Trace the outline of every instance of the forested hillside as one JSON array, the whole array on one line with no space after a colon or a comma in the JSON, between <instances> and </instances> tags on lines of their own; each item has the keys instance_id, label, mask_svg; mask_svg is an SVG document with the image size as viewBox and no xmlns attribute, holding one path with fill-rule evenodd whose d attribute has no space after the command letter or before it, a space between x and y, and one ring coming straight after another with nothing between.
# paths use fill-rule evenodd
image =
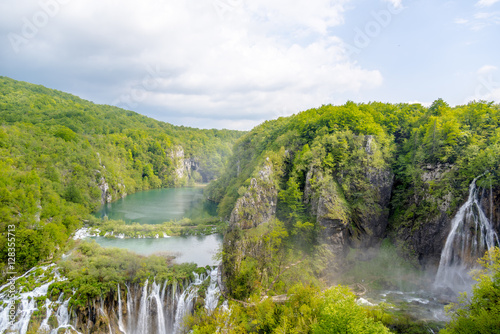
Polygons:
<instances>
[{"instance_id":1,"label":"forested hillside","mask_svg":"<svg viewBox=\"0 0 500 334\"><path fill-rule=\"evenodd\" d=\"M47 328L62 328L58 314L63 310L79 329L97 333L123 330L125 316L128 328L146 328L152 323L160 334L163 327L178 328L173 332L213 333L223 328L227 333L384 333L390 330L401 333L425 333L441 329L444 324L408 317L405 311L383 303L370 307L360 306L358 297L370 289L417 290L432 282L421 280L424 268L434 275L454 215L466 200L471 182L479 189L475 210L485 215L496 231L500 230L500 105L482 101L452 108L439 98L428 109L419 104L353 103L337 106L327 105L275 120L267 121L247 133L225 130L203 130L175 126L115 107L98 105L59 91L0 77L0 256L2 272L15 271L20 273L40 263L57 265L38 268L17 280L26 290L48 288L36 300L36 312L24 319L24 309L35 310L35 302L28 292L22 298L31 303L18 308L18 323L30 324L30 332L37 332L45 320L53 322ZM153 188L182 186L211 181L205 194L218 204L218 214L229 223L220 255L222 262L220 278L215 268L195 268L195 264L174 265L169 256L140 257L124 251L100 249L94 242L74 245L69 237L99 206L132 193ZM452 319L448 326L449 333L479 328L482 323L496 329L495 317L481 311L481 305L490 305L493 313L499 307L487 297L498 290L498 250L491 250L489 263L486 257L481 262L486 269L476 274L479 282L471 305L465 296L451 307ZM59 255L72 246L72 255L59 261ZM466 232L481 242L480 230ZM186 323L175 309L191 314ZM219 287L223 295L214 301L210 300ZM121 224L109 222L107 232ZM8 238L15 235L15 248ZM14 252L16 263L8 264ZM158 309L165 309L168 321Z\"/></svg>"},{"instance_id":2,"label":"forested hillside","mask_svg":"<svg viewBox=\"0 0 500 334\"><path fill-rule=\"evenodd\" d=\"M428 109L419 104L347 103L341 106L327 105L261 124L239 140L222 176L208 186L208 195L219 204L219 214L231 222L225 236L222 257L223 278L227 293L235 299L257 301L254 309L243 308L234 319L251 318L256 327L246 327L249 332L264 327L270 332L318 332L324 320L315 311L323 309L312 302L318 296L312 291L307 292L307 312L295 322L282 314L297 312L296 295L304 296L297 286L315 289L341 282L358 287L357 282L363 281L369 289L400 289L405 285L410 289L429 289L433 282L421 276L425 268L434 277L453 216L467 199L469 185L475 178L480 189L479 205L497 232L500 228L500 105L481 101L453 108L439 98ZM429 332L432 322L421 323L382 313L369 315L380 320L396 332ZM485 242L476 222L476 231L461 231L473 239L466 247ZM289 296L290 300L283 306L277 303L264 305L263 300L274 295ZM464 299L455 319L463 320ZM480 328L482 324L470 321L470 330ZM473 261L483 254L469 253ZM264 317L259 312L273 313L273 317ZM337 319L329 324L333 326L343 322ZM366 328L351 332L371 332ZM209 325L199 325L200 330Z\"/></svg>"},{"instance_id":3,"label":"forested hillside","mask_svg":"<svg viewBox=\"0 0 500 334\"><path fill-rule=\"evenodd\" d=\"M497 230L500 222L497 206L500 181L500 106L491 103L475 102L451 108L440 98L427 109L418 104L348 103L342 106L326 106L305 111L293 116L263 123L239 140L225 171L220 178L209 186L209 197L220 202L219 213L231 221L224 245L224 268L229 291L241 298L269 288L284 264L300 259L304 254L311 254L312 245L324 246L331 256L322 257L342 259L351 249L362 249L378 245L389 236L400 252L415 264L435 267L448 232L450 219L465 200L470 182L479 175L478 185L484 189L484 199L490 192L495 203L489 213Z\"/></svg>"},{"instance_id":4,"label":"forested hillside","mask_svg":"<svg viewBox=\"0 0 500 334\"><path fill-rule=\"evenodd\" d=\"M66 93L0 76L0 232L0 262L5 266L8 254L7 230L16 235L16 270L28 269L40 261L50 260L56 252L61 251L70 234L83 223L89 214L103 204L137 191L154 188L179 186L209 181L216 178L229 155L234 142L243 133L229 130L204 130L175 126L115 107L95 104Z\"/></svg>"}]
</instances>

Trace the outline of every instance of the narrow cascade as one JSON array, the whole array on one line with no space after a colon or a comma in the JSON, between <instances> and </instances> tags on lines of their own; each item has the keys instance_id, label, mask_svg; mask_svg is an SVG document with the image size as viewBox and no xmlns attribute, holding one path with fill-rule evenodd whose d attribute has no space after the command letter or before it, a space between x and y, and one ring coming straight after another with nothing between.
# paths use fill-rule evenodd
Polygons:
<instances>
[{"instance_id":1,"label":"narrow cascade","mask_svg":"<svg viewBox=\"0 0 500 334\"><path fill-rule=\"evenodd\" d=\"M127 329L129 329L129 331L132 327L132 318L130 315L132 314L133 304L133 299L131 294L131 290L129 286L130 285L125 284L127 289L127 320L128 318L127 325Z\"/></svg>"},{"instance_id":2,"label":"narrow cascade","mask_svg":"<svg viewBox=\"0 0 500 334\"><path fill-rule=\"evenodd\" d=\"M118 295L118 323L119 329L122 333L126 334L126 329L125 331L123 322L122 313L122 306L121 295L120 286L118 283L117 287Z\"/></svg>"},{"instance_id":3,"label":"narrow cascade","mask_svg":"<svg viewBox=\"0 0 500 334\"><path fill-rule=\"evenodd\" d=\"M218 304L218 302L220 294L220 290L218 286L217 278L218 274L218 269L217 267L211 271L210 274L210 284L207 289L206 293L205 302L205 307L208 311L210 313L214 311Z\"/></svg>"},{"instance_id":4,"label":"narrow cascade","mask_svg":"<svg viewBox=\"0 0 500 334\"><path fill-rule=\"evenodd\" d=\"M160 285L157 285L156 282L153 282L151 294L150 293L149 299L155 299L156 303L156 310L157 326L157 330L158 334L166 334L165 322L163 310L163 300L160 296Z\"/></svg>"},{"instance_id":5,"label":"narrow cascade","mask_svg":"<svg viewBox=\"0 0 500 334\"><path fill-rule=\"evenodd\" d=\"M201 277L197 273L193 273L195 277L195 281L190 284L182 293L179 298L175 316L174 328L173 332L174 334L178 333L183 327L183 320L185 315L193 309L193 304L194 300L198 293L198 287L204 282L204 277L200 278Z\"/></svg>"},{"instance_id":6,"label":"narrow cascade","mask_svg":"<svg viewBox=\"0 0 500 334\"><path fill-rule=\"evenodd\" d=\"M476 181L480 176L473 180L469 187L469 195L467 200L459 210L451 222L451 229L449 233L444 247L441 254L440 262L434 284L437 287L448 287L455 291L464 291L469 290L472 283L471 277L468 273L475 266L477 258L482 257L485 251L496 245L500 245L497 233L494 230L490 221L486 216L481 206Z\"/></svg>"},{"instance_id":7,"label":"narrow cascade","mask_svg":"<svg viewBox=\"0 0 500 334\"><path fill-rule=\"evenodd\" d=\"M45 305L46 309L46 316L44 320L42 322L40 326L40 330L48 331L50 330L50 326L48 324L49 319L52 313L52 308L50 307L52 303L51 302L47 297Z\"/></svg>"},{"instance_id":8,"label":"narrow cascade","mask_svg":"<svg viewBox=\"0 0 500 334\"><path fill-rule=\"evenodd\" d=\"M149 314L148 310L148 308L149 310L147 298L148 300L147 290L148 284L148 280L146 280L146 281L143 288L139 312L138 323L136 333L139 334L144 333L148 333L148 314Z\"/></svg>"},{"instance_id":9,"label":"narrow cascade","mask_svg":"<svg viewBox=\"0 0 500 334\"><path fill-rule=\"evenodd\" d=\"M55 279L49 279L43 275L39 277L35 277L35 273L36 269L44 271L55 266L53 265L46 265L48 266L35 267L16 279L15 288L13 291L16 293L13 299L9 299L9 290L12 284L8 283L0 287L0 301L4 301L0 307L0 334L10 330L16 333L25 334L28 329L30 320L33 312L38 310L35 302L37 298L48 295L47 294L49 286L54 282L60 280L60 279L56 274ZM17 281L22 278L32 276L33 276L36 283L41 285L31 291L19 293L17 285ZM9 317L10 306L14 301L17 305L14 321L11 324Z\"/></svg>"}]
</instances>

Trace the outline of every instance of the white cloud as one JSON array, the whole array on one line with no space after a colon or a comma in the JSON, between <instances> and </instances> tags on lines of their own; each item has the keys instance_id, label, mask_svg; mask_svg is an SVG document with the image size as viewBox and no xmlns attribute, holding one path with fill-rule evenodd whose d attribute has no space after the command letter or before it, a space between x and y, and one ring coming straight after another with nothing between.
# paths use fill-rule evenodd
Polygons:
<instances>
[{"instance_id":1,"label":"white cloud","mask_svg":"<svg viewBox=\"0 0 500 334\"><path fill-rule=\"evenodd\" d=\"M486 75L496 71L498 68L496 66L490 65L485 65L478 69L477 74L480 75Z\"/></svg>"},{"instance_id":2,"label":"white cloud","mask_svg":"<svg viewBox=\"0 0 500 334\"><path fill-rule=\"evenodd\" d=\"M241 128L245 124L289 114L308 108L342 99L341 95L381 86L383 80L380 71L363 68L347 57L341 39L328 35L328 30L343 23L344 6L349 0L313 0L306 2L247 0L211 0L206 2L153 0L145 2L88 0L84 1L71 1L60 9L20 53L35 69L54 68L53 75L72 77L79 87L91 87L105 103L115 103L128 109L143 111L154 109L158 118L190 119L215 117L221 120L219 124L232 124ZM23 7L16 12L17 17L29 17L41 9L35 1L30 8ZM10 30L20 30L19 21L13 20ZM245 121L227 122L236 115ZM392 1L396 7L401 1Z\"/></svg>"},{"instance_id":3,"label":"white cloud","mask_svg":"<svg viewBox=\"0 0 500 334\"><path fill-rule=\"evenodd\" d=\"M467 18L457 18L453 21L457 24L462 24L467 26L474 31L478 31L490 26L496 25L500 24L500 12L496 11L490 12L477 12L473 14L471 18L465 19Z\"/></svg>"},{"instance_id":4,"label":"white cloud","mask_svg":"<svg viewBox=\"0 0 500 334\"><path fill-rule=\"evenodd\" d=\"M477 2L476 5L480 7L487 7L491 6L500 1L500 0L481 0Z\"/></svg>"},{"instance_id":5,"label":"white cloud","mask_svg":"<svg viewBox=\"0 0 500 334\"><path fill-rule=\"evenodd\" d=\"M387 2L391 4L396 8L402 8L402 0L384 0L382 1Z\"/></svg>"},{"instance_id":6,"label":"white cloud","mask_svg":"<svg viewBox=\"0 0 500 334\"><path fill-rule=\"evenodd\" d=\"M497 66L489 65L485 65L480 68L476 71L477 79L475 88L474 95L466 98L466 102L474 100L478 101L479 100L491 101L500 102L500 82L495 75L498 70Z\"/></svg>"}]
</instances>

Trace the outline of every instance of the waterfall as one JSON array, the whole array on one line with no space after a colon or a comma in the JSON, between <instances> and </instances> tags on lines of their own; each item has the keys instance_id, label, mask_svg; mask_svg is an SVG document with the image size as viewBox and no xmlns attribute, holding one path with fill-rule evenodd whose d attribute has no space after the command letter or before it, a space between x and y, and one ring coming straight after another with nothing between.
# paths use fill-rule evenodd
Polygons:
<instances>
[{"instance_id":1,"label":"waterfall","mask_svg":"<svg viewBox=\"0 0 500 334\"><path fill-rule=\"evenodd\" d=\"M141 300L140 305L138 323L136 332L137 334L148 333L148 316L149 312L148 311L147 290L148 284L148 280L146 280L146 281L143 288Z\"/></svg>"},{"instance_id":2,"label":"waterfall","mask_svg":"<svg viewBox=\"0 0 500 334\"><path fill-rule=\"evenodd\" d=\"M51 284L62 279L57 274L57 272L53 265L46 265L48 266L35 267L15 279L15 283L8 283L0 287L0 301L4 302L0 304L0 333L6 332L9 330L17 333L24 334L27 332L32 314L38 310L36 303L37 298L47 295L48 289ZM33 279L36 284L40 284L31 291L25 292L21 292L17 289L21 288L17 284L18 280L27 277ZM36 275L37 270L45 271L51 268L52 273L56 274L54 279L50 280L44 275ZM13 303L17 303L15 317L11 324L9 317L10 307ZM12 299L8 297L10 296L9 290L13 285L15 294ZM50 315L48 310L46 315Z\"/></svg>"},{"instance_id":3,"label":"waterfall","mask_svg":"<svg viewBox=\"0 0 500 334\"><path fill-rule=\"evenodd\" d=\"M173 332L175 334L179 332L183 328L184 324L183 325L184 316L193 310L195 297L197 297L199 287L203 282L206 276L202 275L198 275L197 273L193 272L195 279L182 293L179 298L175 315L174 329Z\"/></svg>"},{"instance_id":4,"label":"waterfall","mask_svg":"<svg viewBox=\"0 0 500 334\"><path fill-rule=\"evenodd\" d=\"M127 328L130 329L132 328L132 318L131 313L132 315L133 298L131 297L131 293L129 285L125 284L127 289L127 320L128 318L127 325L128 325Z\"/></svg>"},{"instance_id":5,"label":"waterfall","mask_svg":"<svg viewBox=\"0 0 500 334\"><path fill-rule=\"evenodd\" d=\"M193 273L194 279L187 279L182 284L174 279L159 282L146 280L142 286L136 283L125 283L125 289L126 295L122 296L121 285L117 283L117 301L116 310L106 305L107 298L103 296L96 300L90 310L94 315L88 315L82 319L70 311L70 303L74 296L66 293L61 293L56 301L52 301L48 295L48 288L52 283L65 280L65 278L60 276L54 266L52 270L52 276L37 275L35 271L31 270L21 277L32 275L28 280L35 280L39 285L31 291L19 293L15 296L16 308L15 320L12 325L9 321L9 312L8 293L11 285L6 284L0 288L0 318L0 334L10 330L16 333L25 334L29 328L33 313L42 310L40 329L52 334L60 332L67 332L78 333L77 328L87 328L88 322L87 318L97 317L106 321L106 330L114 331L126 334L167 334L178 333L183 330L185 316L193 312L200 287L208 278L210 281L206 291L204 307L208 312L212 312L217 306L220 293L217 284L217 269L209 270L202 274ZM57 322L51 325L50 318L55 318ZM40 297L44 297L44 301L38 301ZM45 306L45 310L37 308Z\"/></svg>"},{"instance_id":6,"label":"waterfall","mask_svg":"<svg viewBox=\"0 0 500 334\"><path fill-rule=\"evenodd\" d=\"M48 325L48 321L52 313L52 308L50 307L52 303L51 302L47 297L45 305L46 309L46 317L42 322L40 326L40 330L42 330L46 331L50 330L50 326Z\"/></svg>"},{"instance_id":7,"label":"waterfall","mask_svg":"<svg viewBox=\"0 0 500 334\"><path fill-rule=\"evenodd\" d=\"M490 220L486 216L480 204L476 182L481 175L473 180L469 187L469 193L467 201L462 205L451 222L451 228L442 251L439 266L435 280L435 286L442 287L449 287L456 291L461 291L468 290L472 282L468 273L475 265L477 258L483 256L484 252L494 246L499 244L498 235L494 230Z\"/></svg>"},{"instance_id":8,"label":"waterfall","mask_svg":"<svg viewBox=\"0 0 500 334\"><path fill-rule=\"evenodd\" d=\"M216 266L210 273L210 284L207 289L206 294L205 303L205 307L209 313L213 312L213 310L217 307L220 294L220 291L218 285L218 270Z\"/></svg>"},{"instance_id":9,"label":"waterfall","mask_svg":"<svg viewBox=\"0 0 500 334\"><path fill-rule=\"evenodd\" d=\"M119 329L122 333L126 334L126 330L124 328L122 316L122 306L121 295L120 286L118 283L117 287L118 295L118 325Z\"/></svg>"}]
</instances>

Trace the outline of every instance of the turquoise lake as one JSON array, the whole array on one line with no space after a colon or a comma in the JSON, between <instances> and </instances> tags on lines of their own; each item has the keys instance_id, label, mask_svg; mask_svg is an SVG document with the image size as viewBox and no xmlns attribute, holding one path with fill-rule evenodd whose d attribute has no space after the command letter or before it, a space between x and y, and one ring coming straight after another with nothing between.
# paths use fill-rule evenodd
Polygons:
<instances>
[{"instance_id":1,"label":"turquoise lake","mask_svg":"<svg viewBox=\"0 0 500 334\"><path fill-rule=\"evenodd\" d=\"M102 218L106 215L109 219L118 220L123 220L128 223L136 222L146 224L159 224L173 220L178 220L184 217L189 218L204 218L212 216L216 216L216 204L212 202L203 200L203 188L197 187L191 188L174 188L158 189L140 192L129 195L112 203L105 204L95 215Z\"/></svg>"},{"instance_id":2,"label":"turquoise lake","mask_svg":"<svg viewBox=\"0 0 500 334\"><path fill-rule=\"evenodd\" d=\"M205 218L216 215L216 204L208 201L203 201L203 188L168 188L140 192L129 195L124 198L105 205L95 215L99 217L106 217L116 220L121 219L128 223L155 224L160 224L167 221L178 220L184 218ZM176 256L175 263L195 262L198 266L216 265L217 261L213 258L222 243L222 235L218 234L203 236L174 236L166 238L157 238L125 239L97 237L93 238L99 244L104 247L116 247L126 249L142 255L148 255L162 253L166 253Z\"/></svg>"}]
</instances>

